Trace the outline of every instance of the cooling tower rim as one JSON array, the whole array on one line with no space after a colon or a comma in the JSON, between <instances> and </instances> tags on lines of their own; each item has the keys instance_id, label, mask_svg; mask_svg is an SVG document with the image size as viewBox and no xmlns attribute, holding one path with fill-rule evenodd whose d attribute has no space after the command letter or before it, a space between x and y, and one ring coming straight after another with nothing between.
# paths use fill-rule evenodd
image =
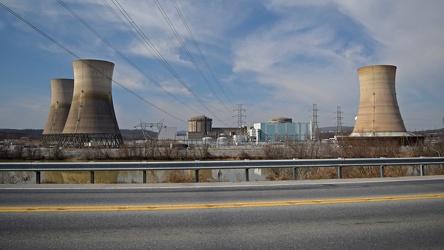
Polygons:
<instances>
[{"instance_id":1,"label":"cooling tower rim","mask_svg":"<svg viewBox=\"0 0 444 250\"><path fill-rule=\"evenodd\" d=\"M97 59L80 59L78 60L74 60L73 63L80 62L101 62L108 63L114 65L115 65L114 63L109 61Z\"/></svg>"},{"instance_id":2,"label":"cooling tower rim","mask_svg":"<svg viewBox=\"0 0 444 250\"><path fill-rule=\"evenodd\" d=\"M358 68L358 71L365 68L378 67L391 67L396 69L398 67L394 65L385 64L381 64L379 65L371 65L365 66Z\"/></svg>"}]
</instances>

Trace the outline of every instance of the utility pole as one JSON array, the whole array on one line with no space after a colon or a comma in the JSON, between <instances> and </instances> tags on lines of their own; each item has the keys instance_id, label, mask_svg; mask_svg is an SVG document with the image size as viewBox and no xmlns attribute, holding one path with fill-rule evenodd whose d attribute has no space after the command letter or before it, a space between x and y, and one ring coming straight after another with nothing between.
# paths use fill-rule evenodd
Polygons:
<instances>
[{"instance_id":1,"label":"utility pole","mask_svg":"<svg viewBox=\"0 0 444 250\"><path fill-rule=\"evenodd\" d=\"M340 106L337 106L337 113L336 111L337 117L337 135L340 135L342 132L342 117L343 119L342 115L341 108Z\"/></svg>"},{"instance_id":2,"label":"utility pole","mask_svg":"<svg viewBox=\"0 0 444 250\"><path fill-rule=\"evenodd\" d=\"M317 108L317 104L313 104L313 106L312 113L313 111L312 118L312 140L317 140L319 139L318 128L318 117L317 113L318 109Z\"/></svg>"}]
</instances>

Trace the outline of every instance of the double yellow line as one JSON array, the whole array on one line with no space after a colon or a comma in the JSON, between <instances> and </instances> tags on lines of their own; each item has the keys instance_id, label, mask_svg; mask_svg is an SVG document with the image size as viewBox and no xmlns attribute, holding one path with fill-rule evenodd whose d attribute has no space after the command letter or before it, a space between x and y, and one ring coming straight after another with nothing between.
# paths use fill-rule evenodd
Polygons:
<instances>
[{"instance_id":1,"label":"double yellow line","mask_svg":"<svg viewBox=\"0 0 444 250\"><path fill-rule=\"evenodd\" d=\"M90 206L0 206L0 213L21 213L44 212L92 212L115 211L142 211L175 210L206 209L244 208L257 207L293 206L305 205L328 204L356 203L371 202L398 201L430 199L444 199L444 194L424 194L422 195L396 196L366 197L364 198L338 198L330 199L308 200L291 200L273 201L251 202L232 202L220 203L198 204L164 204L142 205L130 205Z\"/></svg>"}]
</instances>

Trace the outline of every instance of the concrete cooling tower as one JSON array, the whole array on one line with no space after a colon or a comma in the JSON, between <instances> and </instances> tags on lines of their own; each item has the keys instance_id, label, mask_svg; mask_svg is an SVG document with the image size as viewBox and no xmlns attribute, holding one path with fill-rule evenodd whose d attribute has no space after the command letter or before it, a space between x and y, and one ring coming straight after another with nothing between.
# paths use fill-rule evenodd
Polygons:
<instances>
[{"instance_id":1,"label":"concrete cooling tower","mask_svg":"<svg viewBox=\"0 0 444 250\"><path fill-rule=\"evenodd\" d=\"M352 136L409 136L404 125L400 112L396 96L395 84L396 66L388 65L376 65L363 67L358 69L358 73L360 85L360 99L358 113Z\"/></svg>"},{"instance_id":2,"label":"concrete cooling tower","mask_svg":"<svg viewBox=\"0 0 444 250\"><path fill-rule=\"evenodd\" d=\"M43 141L51 141L58 140L58 136L62 133L66 122L71 105L72 98L73 94L74 80L72 79L52 79L50 83L51 83L51 92L52 94L51 99L50 110L48 115L47 120L43 133Z\"/></svg>"},{"instance_id":3,"label":"concrete cooling tower","mask_svg":"<svg viewBox=\"0 0 444 250\"><path fill-rule=\"evenodd\" d=\"M98 60L77 60L73 62L74 74L74 86L71 106L63 131L63 145L70 147L96 146L115 147L119 147L123 142L114 111L112 96L112 77L114 64L110 62Z\"/></svg>"}]
</instances>

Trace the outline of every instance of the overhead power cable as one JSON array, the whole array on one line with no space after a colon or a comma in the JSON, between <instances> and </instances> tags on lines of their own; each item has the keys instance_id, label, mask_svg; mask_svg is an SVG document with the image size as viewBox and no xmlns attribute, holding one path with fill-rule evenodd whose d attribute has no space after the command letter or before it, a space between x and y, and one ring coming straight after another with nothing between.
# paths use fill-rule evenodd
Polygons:
<instances>
[{"instance_id":1,"label":"overhead power cable","mask_svg":"<svg viewBox=\"0 0 444 250\"><path fill-rule=\"evenodd\" d=\"M199 74L211 91L221 104L224 106L228 113L230 112L228 108L225 106L224 102L220 99L218 94L217 93L214 89L212 85L201 69L199 65L196 61L183 40L168 15L164 10L161 4L158 0L154 0L159 10L162 14L174 35L175 35L177 39L188 56L190 60ZM182 14L178 12L185 27L187 27L186 22L185 21L181 15ZM177 11L179 10L176 4L175 6ZM187 28L188 32L190 32L188 28ZM217 108L212 107L215 109Z\"/></svg>"},{"instance_id":2,"label":"overhead power cable","mask_svg":"<svg viewBox=\"0 0 444 250\"><path fill-rule=\"evenodd\" d=\"M136 38L154 57L166 69L183 85L188 92L194 96L194 97L201 105L205 109L217 118L216 115L206 106L210 106L193 91L167 61L156 48L154 45L139 27L122 5L116 0L111 0L115 6L120 12L127 21L134 29L136 33L134 32L106 2L106 1L102 0L116 17L121 21L124 25ZM199 113L198 111L195 112Z\"/></svg>"},{"instance_id":3,"label":"overhead power cable","mask_svg":"<svg viewBox=\"0 0 444 250\"><path fill-rule=\"evenodd\" d=\"M46 38L66 52L78 59L81 60L82 58L69 49L41 30L32 24L20 15L12 10L2 3L0 1L0 6L13 15L21 21ZM135 96L140 99L144 102L148 104L162 112L178 120L186 123L187 122L183 120L164 110L152 103L148 101L142 97L126 87L118 82L114 80L112 80L113 82L119 86ZM102 72L99 70L88 64L88 65L94 69L98 72Z\"/></svg>"},{"instance_id":4,"label":"overhead power cable","mask_svg":"<svg viewBox=\"0 0 444 250\"><path fill-rule=\"evenodd\" d=\"M155 80L148 75L134 63L102 36L84 20L73 10L61 0L57 1L66 9L77 19L94 34L99 38L115 52L134 68L161 89L183 105L189 108L195 112L199 112L197 110L188 105L182 101L165 89Z\"/></svg>"},{"instance_id":5,"label":"overhead power cable","mask_svg":"<svg viewBox=\"0 0 444 250\"><path fill-rule=\"evenodd\" d=\"M162 6L158 0L154 0L159 10L166 21L171 30L177 39L188 56L198 72L205 81L216 97L218 97L216 93L212 87L209 83L207 78L205 76L200 68L196 62L182 39L169 18ZM225 122L223 121L216 116L211 110L207 108L207 109L215 118L223 123ZM218 99L221 101L219 98Z\"/></svg>"},{"instance_id":6,"label":"overhead power cable","mask_svg":"<svg viewBox=\"0 0 444 250\"><path fill-rule=\"evenodd\" d=\"M194 44L205 65L210 73L214 81L221 91L230 104L234 107L235 106L230 99L222 87L217 78L212 68L208 62L198 43L193 34L192 30L188 24L185 17L184 16L177 3L176 0L171 0L175 7L177 12L183 23L188 32L188 33ZM226 107L228 111L228 109L226 106L225 109Z\"/></svg>"}]
</instances>

